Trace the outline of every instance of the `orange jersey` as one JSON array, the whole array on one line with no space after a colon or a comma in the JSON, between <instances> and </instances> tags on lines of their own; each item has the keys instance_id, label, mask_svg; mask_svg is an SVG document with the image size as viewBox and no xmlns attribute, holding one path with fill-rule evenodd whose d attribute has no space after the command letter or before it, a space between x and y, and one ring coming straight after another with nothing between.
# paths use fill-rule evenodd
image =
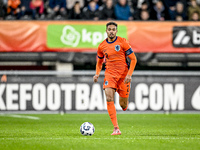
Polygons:
<instances>
[{"instance_id":1,"label":"orange jersey","mask_svg":"<svg viewBox=\"0 0 200 150\"><path fill-rule=\"evenodd\" d=\"M126 62L126 56L130 55L133 52L130 45L129 44L126 39L121 37L117 36L115 40L112 42L108 42L106 38L99 46L97 52L98 58L103 59L105 56L106 61L105 66L106 64L105 71L105 76L109 75L109 76L121 78L125 78L126 74L127 76L128 69L128 65Z\"/></svg>"},{"instance_id":2,"label":"orange jersey","mask_svg":"<svg viewBox=\"0 0 200 150\"><path fill-rule=\"evenodd\" d=\"M18 6L22 3L21 2L20 0L8 0L7 4L9 5L7 6L10 6L15 9L19 7Z\"/></svg>"}]
</instances>

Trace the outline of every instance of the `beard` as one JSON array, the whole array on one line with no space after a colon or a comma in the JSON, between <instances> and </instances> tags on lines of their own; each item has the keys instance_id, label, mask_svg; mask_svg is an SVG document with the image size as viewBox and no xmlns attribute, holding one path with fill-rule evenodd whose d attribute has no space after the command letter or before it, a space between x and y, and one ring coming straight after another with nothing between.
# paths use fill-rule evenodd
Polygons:
<instances>
[{"instance_id":1,"label":"beard","mask_svg":"<svg viewBox=\"0 0 200 150\"><path fill-rule=\"evenodd\" d=\"M115 35L113 34L108 37L111 39L115 38Z\"/></svg>"}]
</instances>

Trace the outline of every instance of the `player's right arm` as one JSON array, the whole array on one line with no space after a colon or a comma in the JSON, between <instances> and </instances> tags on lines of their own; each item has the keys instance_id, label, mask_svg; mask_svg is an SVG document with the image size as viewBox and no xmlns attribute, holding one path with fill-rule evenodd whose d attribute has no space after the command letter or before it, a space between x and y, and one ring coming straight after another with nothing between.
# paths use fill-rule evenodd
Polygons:
<instances>
[{"instance_id":1,"label":"player's right arm","mask_svg":"<svg viewBox=\"0 0 200 150\"><path fill-rule=\"evenodd\" d=\"M103 59L98 58L96 66L96 73L93 78L93 81L96 82L98 81L98 79L100 72L102 69Z\"/></svg>"},{"instance_id":2,"label":"player's right arm","mask_svg":"<svg viewBox=\"0 0 200 150\"><path fill-rule=\"evenodd\" d=\"M93 81L96 82L98 81L98 79L101 69L102 71L103 60L104 56L100 48L100 45L98 48L97 55L98 59L97 57L96 69L96 73L93 77Z\"/></svg>"}]
</instances>

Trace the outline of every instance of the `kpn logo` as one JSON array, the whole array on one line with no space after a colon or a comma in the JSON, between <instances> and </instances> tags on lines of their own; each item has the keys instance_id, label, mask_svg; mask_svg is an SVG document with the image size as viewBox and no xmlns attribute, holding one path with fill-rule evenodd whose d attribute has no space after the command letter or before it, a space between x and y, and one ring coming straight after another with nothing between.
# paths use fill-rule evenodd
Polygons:
<instances>
[{"instance_id":1,"label":"kpn logo","mask_svg":"<svg viewBox=\"0 0 200 150\"><path fill-rule=\"evenodd\" d=\"M200 47L200 26L182 26L180 27L174 27L173 30L173 46L176 47Z\"/></svg>"},{"instance_id":2,"label":"kpn logo","mask_svg":"<svg viewBox=\"0 0 200 150\"><path fill-rule=\"evenodd\" d=\"M100 43L107 37L105 25L49 25L47 29L47 46L50 48L97 48ZM126 38L127 38L127 27L122 25L117 28L120 28L120 33L118 30L118 35L123 37Z\"/></svg>"}]
</instances>

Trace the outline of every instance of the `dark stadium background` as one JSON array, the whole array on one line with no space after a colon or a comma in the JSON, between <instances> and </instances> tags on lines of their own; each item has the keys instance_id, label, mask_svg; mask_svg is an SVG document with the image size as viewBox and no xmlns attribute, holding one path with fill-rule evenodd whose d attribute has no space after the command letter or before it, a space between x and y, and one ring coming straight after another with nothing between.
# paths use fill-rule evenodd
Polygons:
<instances>
[{"instance_id":1,"label":"dark stadium background","mask_svg":"<svg viewBox=\"0 0 200 150\"><path fill-rule=\"evenodd\" d=\"M139 84L143 82L150 92L152 86L154 88L153 95L160 96L157 94L161 89L163 105L165 100L170 101L170 105L177 105L172 103L174 97L177 103L184 100L184 110L194 110L198 112L200 108L198 100L200 96L198 93L199 89L200 51L199 49L200 29L199 19L193 18L193 13L200 15L200 0L194 0L189 1L185 0L127 0L124 6L120 8L122 4L116 0L111 0L113 3L111 9L106 8L106 0L63 0L55 1L51 0L37 1L37 4L32 4L33 1L27 1L21 0L16 9L11 6L7 0L0 0L0 25L2 30L0 33L0 62L1 84L7 86L7 84L12 84L16 83L17 88L22 83L29 83L33 86L38 83L42 82L47 88L52 82L52 77L55 77L55 83L59 85L63 82L73 82L78 85L77 81L87 83L91 92L93 84L92 82L92 76L95 72L97 45L95 48L88 44L88 48L65 47L61 49L52 44L57 38L56 36L49 44L47 39L41 39L54 48L52 49L43 45L37 46L40 33L34 33L35 37L22 38L25 30L22 28L30 25L39 29L48 26L47 32L54 34L51 30L66 25L71 25L79 31L79 27L89 29L93 26L104 27L108 21L116 21L119 25L118 31L126 29L127 34L124 32L118 33L126 35L134 50L138 60L133 77L133 90L130 101L134 102L137 96L136 90ZM172 88L172 97L165 97L165 89L169 83ZM73 9L76 4L80 12L78 16L74 15ZM183 96L177 96L180 90L175 88L183 85ZM17 92L19 97L12 100L19 104L20 93L18 88L13 92ZM65 10L59 12L55 12L54 8L58 5ZM6 102L6 87L3 94L3 101ZM143 11L150 15L146 18L141 15ZM149 93L141 96L143 100L150 95ZM23 44L29 43L29 47L23 48ZM161 7L161 13L157 13L158 7ZM38 80L30 80L31 75ZM123 13L117 12L124 7ZM19 32L19 37L12 36ZM178 110L178 105L176 108L169 108L173 110ZM92 4L96 7L91 11ZM23 7L27 8L27 12L22 9ZM150 110L150 103L146 110ZM198 105L194 109L190 106ZM177 11L182 7L182 12ZM17 9L19 9L20 14L17 14ZM142 41L147 38L150 41ZM123 14L122 16L118 16L118 14ZM35 49L31 48L36 45ZM128 16L124 18L126 13ZM62 103L64 101L62 95ZM163 110L164 106L160 110Z\"/></svg>"},{"instance_id":2,"label":"dark stadium background","mask_svg":"<svg viewBox=\"0 0 200 150\"><path fill-rule=\"evenodd\" d=\"M200 0L0 0L0 150L28 150L33 149L40 150L91 150L125 150L190 150L200 150L200 144L200 39ZM136 55L138 62L132 76L131 87L127 112L122 110L119 104L119 95L115 93L115 107L117 111L117 118L122 135L112 136L113 126L108 114L105 94L102 88L104 77L104 66L97 83L93 82L97 58L96 54L99 43L106 38L106 24L110 21L115 21L118 25L118 35L127 39ZM94 136L83 136L80 132L80 126L85 122L91 122L95 128Z\"/></svg>"}]
</instances>

